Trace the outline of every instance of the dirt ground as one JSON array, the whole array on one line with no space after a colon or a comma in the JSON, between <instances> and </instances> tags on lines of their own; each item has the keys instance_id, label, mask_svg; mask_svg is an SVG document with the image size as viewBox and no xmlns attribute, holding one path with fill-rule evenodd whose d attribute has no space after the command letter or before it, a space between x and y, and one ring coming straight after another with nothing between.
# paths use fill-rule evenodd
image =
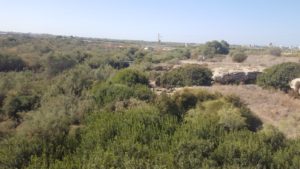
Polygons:
<instances>
[{"instance_id":1,"label":"dirt ground","mask_svg":"<svg viewBox=\"0 0 300 169\"><path fill-rule=\"evenodd\" d=\"M254 113L266 124L270 124L276 127L281 131L289 138L294 138L300 136L300 122L299 124L300 116L300 99L295 99L288 95L282 92L273 90L265 90L255 85L214 85L210 87L192 87L195 88L205 89L214 92L219 92L225 95L229 95L232 94L240 97L243 102L247 104L248 108ZM180 90L183 88L178 88L174 90Z\"/></svg>"},{"instance_id":2,"label":"dirt ground","mask_svg":"<svg viewBox=\"0 0 300 169\"><path fill-rule=\"evenodd\" d=\"M188 59L190 60L184 60L180 61L179 65L186 64L201 64L206 65L210 68L214 69L215 68L221 67L228 68L245 66L254 67L260 67L265 68L270 67L274 65L286 62L300 62L300 58L296 57L278 57L267 55L251 55L242 63L234 63L231 58L232 57L228 56L221 61L219 62L211 62L194 60Z\"/></svg>"}]
</instances>

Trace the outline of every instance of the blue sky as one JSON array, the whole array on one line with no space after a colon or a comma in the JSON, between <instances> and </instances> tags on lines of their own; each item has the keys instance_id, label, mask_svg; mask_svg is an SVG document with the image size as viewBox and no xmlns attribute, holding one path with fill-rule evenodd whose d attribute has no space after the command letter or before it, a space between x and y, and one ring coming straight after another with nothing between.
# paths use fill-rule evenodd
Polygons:
<instances>
[{"instance_id":1,"label":"blue sky","mask_svg":"<svg viewBox=\"0 0 300 169\"><path fill-rule=\"evenodd\" d=\"M147 0L41 0L0 0L0 31L8 31L42 33L91 37L122 39L147 40L156 40L158 31L163 36L162 41L193 42L197 42L201 43L210 40L219 40L223 39L235 44L259 44L263 45L272 42L278 45L300 45L300 0Z\"/></svg>"}]
</instances>

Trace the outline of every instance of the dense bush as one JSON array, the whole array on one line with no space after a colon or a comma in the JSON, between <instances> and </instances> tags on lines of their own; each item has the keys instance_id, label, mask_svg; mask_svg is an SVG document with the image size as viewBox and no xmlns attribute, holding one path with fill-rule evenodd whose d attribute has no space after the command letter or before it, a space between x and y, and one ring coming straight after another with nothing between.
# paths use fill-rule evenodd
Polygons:
<instances>
[{"instance_id":1,"label":"dense bush","mask_svg":"<svg viewBox=\"0 0 300 169\"><path fill-rule=\"evenodd\" d=\"M269 50L269 54L273 56L281 56L282 50L279 48L270 48Z\"/></svg>"},{"instance_id":2,"label":"dense bush","mask_svg":"<svg viewBox=\"0 0 300 169\"><path fill-rule=\"evenodd\" d=\"M109 61L108 59L108 64L116 69L121 69L126 68L130 66L129 62L124 60L110 59Z\"/></svg>"},{"instance_id":3,"label":"dense bush","mask_svg":"<svg viewBox=\"0 0 300 169\"><path fill-rule=\"evenodd\" d=\"M120 84L110 84L106 83L104 84L100 84L94 87L93 90L94 99L98 105L104 105L112 102L121 101L127 100L131 98L137 98L143 100L148 100L152 98L152 91L146 86L140 85L136 85L131 87L126 85Z\"/></svg>"},{"instance_id":4,"label":"dense bush","mask_svg":"<svg viewBox=\"0 0 300 169\"><path fill-rule=\"evenodd\" d=\"M277 89L283 90L284 91L288 91L290 87L289 86L290 81L298 77L300 77L300 64L298 63L293 63L287 62L289 63L284 63L277 65L274 66L265 70L259 77L258 75L257 84L263 87L271 87Z\"/></svg>"},{"instance_id":5,"label":"dense bush","mask_svg":"<svg viewBox=\"0 0 300 169\"><path fill-rule=\"evenodd\" d=\"M38 106L39 102L39 98L38 96L26 95L9 95L4 101L3 110L8 117L17 119L19 117L18 113L32 110Z\"/></svg>"},{"instance_id":6,"label":"dense bush","mask_svg":"<svg viewBox=\"0 0 300 169\"><path fill-rule=\"evenodd\" d=\"M152 66L152 63L170 62L175 63L180 59L185 59L190 57L193 47L175 49L166 51L162 50L152 50L144 51L127 42L118 41L118 46L132 46L127 48L115 47L112 41L108 47L106 41L92 39L86 40L70 37L35 36L14 34L7 37L0 36L0 51L14 52L28 64L30 71L0 72L0 169L15 168L21 169L102 168L201 168L299 168L300 140L287 140L283 134L272 127L262 126L262 122L235 96L227 96L202 90L186 89L170 94L155 95L149 88L147 78L142 72ZM192 65L170 71L170 76L166 76L165 82L171 81L173 85L189 85L210 84L211 72L206 68L200 66ZM45 73L56 75L49 80ZM230 48L226 42L220 42L226 48ZM120 70L130 65L135 68ZM5 112L10 118L2 118ZM44 73L43 65L48 72ZM294 68L289 71L296 72Z\"/></svg>"},{"instance_id":7,"label":"dense bush","mask_svg":"<svg viewBox=\"0 0 300 169\"><path fill-rule=\"evenodd\" d=\"M212 80L212 72L208 68L197 65L187 65L182 67L174 69L170 71L165 73L157 79L157 84L164 87L180 87L184 86L203 85L210 85Z\"/></svg>"},{"instance_id":8,"label":"dense bush","mask_svg":"<svg viewBox=\"0 0 300 169\"><path fill-rule=\"evenodd\" d=\"M16 71L22 71L26 66L25 62L20 58L16 56L12 55L2 54L0 54L0 70L1 72Z\"/></svg>"},{"instance_id":9,"label":"dense bush","mask_svg":"<svg viewBox=\"0 0 300 169\"><path fill-rule=\"evenodd\" d=\"M254 168L258 166L262 168L280 168L288 166L297 166L297 150L290 147L298 144L285 145L290 144L280 132L267 128L256 132L251 130L251 115L244 112L243 104L232 97L225 98L219 94L213 94L200 90L190 90L186 89L171 96L163 95L153 104L139 104L116 113L112 112L101 112L88 115L85 124L78 134L73 136L68 132L64 116L47 116L47 124L37 123L39 118L34 120L32 124L38 125L32 134L48 140L42 143L38 139L30 143L21 139L9 140L10 145L0 150L0 167L31 168L91 168L95 167L106 168L206 168ZM186 112L182 116L182 120L178 121L178 115L173 111L177 109ZM170 105L165 110L163 105ZM52 129L48 136L47 129ZM1 156L2 152L7 156ZM16 144L20 146L11 147Z\"/></svg>"},{"instance_id":10,"label":"dense bush","mask_svg":"<svg viewBox=\"0 0 300 169\"><path fill-rule=\"evenodd\" d=\"M227 55L229 52L229 44L225 41L217 42L219 41L210 41L212 42L207 42L204 46L203 51L202 49L202 54L207 57L214 57L214 56L219 54L223 55Z\"/></svg>"},{"instance_id":11,"label":"dense bush","mask_svg":"<svg viewBox=\"0 0 300 169\"><path fill-rule=\"evenodd\" d=\"M236 62L240 63L245 61L248 57L245 53L240 51L241 52L234 52L232 55L232 59L235 63Z\"/></svg>"},{"instance_id":12,"label":"dense bush","mask_svg":"<svg viewBox=\"0 0 300 169\"><path fill-rule=\"evenodd\" d=\"M131 69L124 69L120 71L113 77L112 82L115 83L124 84L130 86L138 84L147 85L148 85L148 80L145 74L137 70Z\"/></svg>"},{"instance_id":13,"label":"dense bush","mask_svg":"<svg viewBox=\"0 0 300 169\"><path fill-rule=\"evenodd\" d=\"M62 72L63 71L71 68L75 66L77 62L76 61L76 60L67 55L59 55L57 56L53 55L47 58L47 63L46 68L47 66L47 73L52 76L53 75L57 75L57 74Z\"/></svg>"}]
</instances>

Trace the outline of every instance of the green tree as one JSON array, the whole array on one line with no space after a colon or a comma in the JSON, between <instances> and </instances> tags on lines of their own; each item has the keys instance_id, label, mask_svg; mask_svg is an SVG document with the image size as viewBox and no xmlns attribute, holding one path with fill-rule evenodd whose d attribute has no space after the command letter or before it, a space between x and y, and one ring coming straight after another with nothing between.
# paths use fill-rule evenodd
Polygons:
<instances>
[{"instance_id":1,"label":"green tree","mask_svg":"<svg viewBox=\"0 0 300 169\"><path fill-rule=\"evenodd\" d=\"M209 41L211 42L207 42L204 46L203 51L202 49L202 54L207 57L213 57L218 54L225 55L227 55L229 52L229 44L225 41L217 42L219 41Z\"/></svg>"}]
</instances>

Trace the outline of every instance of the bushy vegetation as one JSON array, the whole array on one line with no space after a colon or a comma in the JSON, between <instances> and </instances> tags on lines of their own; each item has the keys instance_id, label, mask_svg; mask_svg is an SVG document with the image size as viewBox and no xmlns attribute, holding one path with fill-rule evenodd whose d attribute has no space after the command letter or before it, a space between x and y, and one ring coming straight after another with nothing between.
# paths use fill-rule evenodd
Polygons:
<instances>
[{"instance_id":1,"label":"bushy vegetation","mask_svg":"<svg viewBox=\"0 0 300 169\"><path fill-rule=\"evenodd\" d=\"M185 86L202 85L207 86L205 85L210 85L212 81L212 72L208 68L197 65L187 65L182 67L181 67L171 70L170 71L165 73L161 76L158 78L156 83L161 86L169 88L172 87L180 87Z\"/></svg>"},{"instance_id":2,"label":"bushy vegetation","mask_svg":"<svg viewBox=\"0 0 300 169\"><path fill-rule=\"evenodd\" d=\"M229 47L230 47L228 43L225 41L220 41L222 42L216 41L209 41L211 42L207 42L204 46L202 50L202 54L207 57L209 58L213 57L217 55L225 55L229 54L229 49L230 51Z\"/></svg>"},{"instance_id":3,"label":"bushy vegetation","mask_svg":"<svg viewBox=\"0 0 300 169\"><path fill-rule=\"evenodd\" d=\"M282 134L272 127L266 126L261 130L261 123L252 123L252 119L257 119L234 97L224 97L219 94L213 94L200 90L186 90L177 93L173 96L162 95L158 97L154 104L140 103L133 107L125 108L117 112L111 112L103 111L92 113L85 120L85 127L81 129L75 134L70 133L62 139L58 139L55 143L60 145L61 149L56 149L48 144L43 148L33 153L27 164L27 168L145 168L226 168L255 168L259 166L263 168L283 168L287 166L298 167L296 149L291 150L290 146L297 145L298 142L286 140ZM180 109L182 115L180 121L175 113L170 109L166 111L161 109L162 104L169 105L174 105ZM161 104L160 97L164 98L167 102Z\"/></svg>"},{"instance_id":4,"label":"bushy vegetation","mask_svg":"<svg viewBox=\"0 0 300 169\"><path fill-rule=\"evenodd\" d=\"M149 88L147 73L143 72L154 63L173 61L190 57L190 50L181 49L168 51L144 51L135 46L117 47L113 46L108 47L105 41L89 39L89 41L72 37L35 37L18 35L0 36L0 49L7 52L17 51L16 55L26 62L29 66L28 70L11 70L0 73L0 168L38 169L123 168L238 168L299 168L299 153L300 140L287 140L284 135L271 126L264 126L260 120L235 96L223 96L218 93L211 93L204 90L186 89L170 94L164 93L157 95ZM160 77L161 84L172 87L187 85L210 85L212 73L209 69L196 65L189 65L167 72ZM131 44L117 41L116 46ZM151 56L156 56L151 60Z\"/></svg>"},{"instance_id":5,"label":"bushy vegetation","mask_svg":"<svg viewBox=\"0 0 300 169\"><path fill-rule=\"evenodd\" d=\"M246 53L242 51L238 51L231 54L231 56L233 61L236 62L241 63L245 61L248 57Z\"/></svg>"},{"instance_id":6,"label":"bushy vegetation","mask_svg":"<svg viewBox=\"0 0 300 169\"><path fill-rule=\"evenodd\" d=\"M54 55L47 58L47 71L50 76L55 75L65 70L72 68L74 65L75 67L76 61L74 59L67 55L65 56L60 55L56 56L55 57Z\"/></svg>"},{"instance_id":7,"label":"bushy vegetation","mask_svg":"<svg viewBox=\"0 0 300 169\"><path fill-rule=\"evenodd\" d=\"M283 90L284 91L288 91L290 87L289 86L290 81L296 78L300 77L300 65L299 63L295 63L287 62L289 63L284 63L277 65L274 66L265 70L258 78L257 81L258 85L262 86L263 87L271 87L277 89Z\"/></svg>"},{"instance_id":8,"label":"bushy vegetation","mask_svg":"<svg viewBox=\"0 0 300 169\"><path fill-rule=\"evenodd\" d=\"M138 84L144 85L148 85L148 80L145 74L137 70L131 69L124 69L120 71L113 77L112 82L115 83L124 84L130 86Z\"/></svg>"},{"instance_id":9,"label":"bushy vegetation","mask_svg":"<svg viewBox=\"0 0 300 169\"><path fill-rule=\"evenodd\" d=\"M3 54L0 53L0 72L17 71L22 71L26 66L25 62L19 57L13 55Z\"/></svg>"}]
</instances>

